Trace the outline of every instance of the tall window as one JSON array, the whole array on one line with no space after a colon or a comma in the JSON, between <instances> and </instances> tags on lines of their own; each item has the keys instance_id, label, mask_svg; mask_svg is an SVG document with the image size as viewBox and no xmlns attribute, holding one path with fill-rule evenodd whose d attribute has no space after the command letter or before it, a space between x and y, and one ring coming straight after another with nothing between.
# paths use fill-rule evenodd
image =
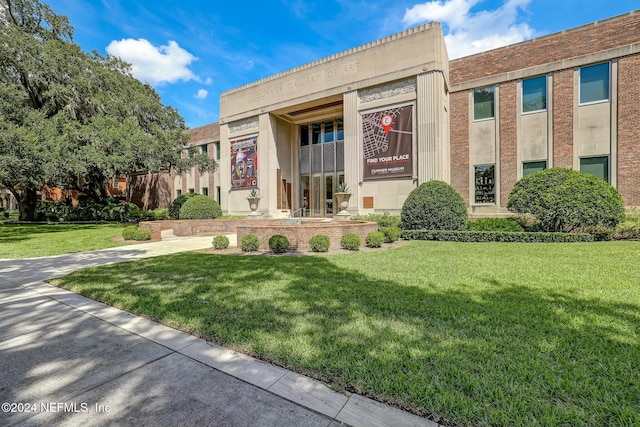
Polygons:
<instances>
[{"instance_id":1,"label":"tall window","mask_svg":"<svg viewBox=\"0 0 640 427\"><path fill-rule=\"evenodd\" d=\"M580 159L580 171L591 174L604 180L608 182L609 180L609 160L608 156L604 156L600 157L588 157Z\"/></svg>"},{"instance_id":2,"label":"tall window","mask_svg":"<svg viewBox=\"0 0 640 427\"><path fill-rule=\"evenodd\" d=\"M547 97L547 76L541 76L535 78L527 79L522 81L522 112L524 113L545 110L547 107L546 103Z\"/></svg>"},{"instance_id":3,"label":"tall window","mask_svg":"<svg viewBox=\"0 0 640 427\"><path fill-rule=\"evenodd\" d=\"M495 204L495 165L481 165L479 166L475 166L475 198L474 200L476 204Z\"/></svg>"},{"instance_id":4,"label":"tall window","mask_svg":"<svg viewBox=\"0 0 640 427\"><path fill-rule=\"evenodd\" d=\"M581 68L580 71L580 94L579 96L581 104L593 102L609 100L610 88L610 63L603 63L595 65Z\"/></svg>"},{"instance_id":5,"label":"tall window","mask_svg":"<svg viewBox=\"0 0 640 427\"><path fill-rule=\"evenodd\" d=\"M480 89L475 89L473 92L474 120L480 120L494 118L495 116L495 87L487 87Z\"/></svg>"},{"instance_id":6,"label":"tall window","mask_svg":"<svg viewBox=\"0 0 640 427\"><path fill-rule=\"evenodd\" d=\"M208 193L208 187L202 187L201 190L201 194L206 196L210 195Z\"/></svg>"},{"instance_id":7,"label":"tall window","mask_svg":"<svg viewBox=\"0 0 640 427\"><path fill-rule=\"evenodd\" d=\"M215 158L216 160L220 160L220 143L219 141L214 143L215 149Z\"/></svg>"},{"instance_id":8,"label":"tall window","mask_svg":"<svg viewBox=\"0 0 640 427\"><path fill-rule=\"evenodd\" d=\"M200 154L207 154L208 152L208 146L205 144L200 146Z\"/></svg>"}]
</instances>

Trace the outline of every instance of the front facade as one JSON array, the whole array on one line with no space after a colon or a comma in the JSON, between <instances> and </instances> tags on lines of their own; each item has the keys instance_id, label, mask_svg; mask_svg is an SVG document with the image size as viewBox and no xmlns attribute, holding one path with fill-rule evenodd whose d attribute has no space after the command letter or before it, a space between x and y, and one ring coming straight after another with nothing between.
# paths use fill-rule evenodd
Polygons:
<instances>
[{"instance_id":1,"label":"front facade","mask_svg":"<svg viewBox=\"0 0 640 427\"><path fill-rule=\"evenodd\" d=\"M305 216L328 217L335 215L335 194L340 183L346 183L351 194L349 210L353 215L385 211L398 214L406 197L417 185L430 180L442 180L451 184L465 199L473 215L498 215L506 213L506 201L515 182L528 173L556 166L574 168L598 175L618 188L628 206L640 206L640 187L637 172L640 161L640 151L634 147L640 140L640 107L637 101L640 90L640 11L630 13L560 33L448 62L440 24L430 23L395 35L265 79L222 94L220 101L221 122L189 131L193 146L206 146L219 161L219 171L201 176L197 171L174 178L173 198L186 190L203 193L219 201L225 213L239 216L250 212L247 197L252 189L260 190L260 213L265 217Z\"/></svg>"}]
</instances>

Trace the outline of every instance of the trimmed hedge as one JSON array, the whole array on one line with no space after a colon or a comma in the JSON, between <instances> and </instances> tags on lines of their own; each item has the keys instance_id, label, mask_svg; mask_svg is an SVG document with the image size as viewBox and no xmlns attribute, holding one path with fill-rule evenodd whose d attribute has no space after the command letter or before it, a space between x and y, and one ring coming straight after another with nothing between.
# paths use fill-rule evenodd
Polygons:
<instances>
[{"instance_id":1,"label":"trimmed hedge","mask_svg":"<svg viewBox=\"0 0 640 427\"><path fill-rule=\"evenodd\" d=\"M402 207L401 216L402 228L406 230L419 230L423 229L436 230L460 230L466 226L468 218L467 207L462 197L448 184L442 181L430 181L420 185L409 194Z\"/></svg>"},{"instance_id":2,"label":"trimmed hedge","mask_svg":"<svg viewBox=\"0 0 640 427\"><path fill-rule=\"evenodd\" d=\"M396 241L400 238L402 231L400 227L394 226L390 226L388 227L379 227L379 231L383 233L384 237L384 242L387 243L392 243Z\"/></svg>"},{"instance_id":3,"label":"trimmed hedge","mask_svg":"<svg viewBox=\"0 0 640 427\"><path fill-rule=\"evenodd\" d=\"M268 243L269 247L273 252L278 254L281 253L285 253L289 248L290 244L286 236L280 235L274 235L270 237Z\"/></svg>"},{"instance_id":4,"label":"trimmed hedge","mask_svg":"<svg viewBox=\"0 0 640 427\"><path fill-rule=\"evenodd\" d=\"M241 243L241 247L242 251L247 252L254 252L258 250L260 242L259 243L259 238L254 234L246 234L242 239Z\"/></svg>"},{"instance_id":5,"label":"trimmed hedge","mask_svg":"<svg viewBox=\"0 0 640 427\"><path fill-rule=\"evenodd\" d=\"M203 195L197 195L190 198L184 203L180 209L179 218L182 219L214 219L223 215L219 204L215 200Z\"/></svg>"},{"instance_id":6,"label":"trimmed hedge","mask_svg":"<svg viewBox=\"0 0 640 427\"><path fill-rule=\"evenodd\" d=\"M138 227L136 226L128 226L123 229L122 233L122 237L126 240L135 240L135 236L137 231L138 231Z\"/></svg>"},{"instance_id":7,"label":"trimmed hedge","mask_svg":"<svg viewBox=\"0 0 640 427\"><path fill-rule=\"evenodd\" d=\"M476 231L459 231L437 230L406 230L401 234L405 239L414 240L428 240L441 241L464 242L514 242L537 243L572 242L592 242L595 240L593 235L585 233L540 232L498 232Z\"/></svg>"},{"instance_id":8,"label":"trimmed hedge","mask_svg":"<svg viewBox=\"0 0 640 427\"><path fill-rule=\"evenodd\" d=\"M367 234L365 241L366 246L370 248L378 248L382 247L382 245L385 239L385 237L383 233L379 231L375 231Z\"/></svg>"},{"instance_id":9,"label":"trimmed hedge","mask_svg":"<svg viewBox=\"0 0 640 427\"><path fill-rule=\"evenodd\" d=\"M539 220L542 231L563 231L567 232L576 231L586 227L600 226L611 229L624 220L624 205L622 197L617 190L605 181L592 175L574 170L562 168L552 168L528 175L517 182L509 196L507 207L510 211L525 214L532 214Z\"/></svg>"},{"instance_id":10,"label":"trimmed hedge","mask_svg":"<svg viewBox=\"0 0 640 427\"><path fill-rule=\"evenodd\" d=\"M484 218L474 221L470 221L467 225L467 229L471 231L490 231L513 232L520 232L525 231L521 224L519 223L517 218L512 217L510 218Z\"/></svg>"},{"instance_id":11,"label":"trimmed hedge","mask_svg":"<svg viewBox=\"0 0 640 427\"><path fill-rule=\"evenodd\" d=\"M227 249L229 246L229 242L230 244L228 237L223 235L219 235L221 236L215 236L212 242L214 249L219 250Z\"/></svg>"},{"instance_id":12,"label":"trimmed hedge","mask_svg":"<svg viewBox=\"0 0 640 427\"><path fill-rule=\"evenodd\" d=\"M309 243L310 248L314 252L328 252L330 245L330 240L329 236L325 235L315 235L310 238Z\"/></svg>"},{"instance_id":13,"label":"trimmed hedge","mask_svg":"<svg viewBox=\"0 0 640 427\"><path fill-rule=\"evenodd\" d=\"M347 233L342 236L341 241L341 248L348 250L358 251L361 245L361 240L359 235L352 233Z\"/></svg>"},{"instance_id":14,"label":"trimmed hedge","mask_svg":"<svg viewBox=\"0 0 640 427\"><path fill-rule=\"evenodd\" d=\"M151 232L147 230L139 229L135 232L134 240L139 241L146 241L151 240Z\"/></svg>"},{"instance_id":15,"label":"trimmed hedge","mask_svg":"<svg viewBox=\"0 0 640 427\"><path fill-rule=\"evenodd\" d=\"M168 209L168 214L171 219L180 219L180 210L186 201L192 197L198 195L198 193L193 193L190 192L182 194L172 201Z\"/></svg>"}]
</instances>

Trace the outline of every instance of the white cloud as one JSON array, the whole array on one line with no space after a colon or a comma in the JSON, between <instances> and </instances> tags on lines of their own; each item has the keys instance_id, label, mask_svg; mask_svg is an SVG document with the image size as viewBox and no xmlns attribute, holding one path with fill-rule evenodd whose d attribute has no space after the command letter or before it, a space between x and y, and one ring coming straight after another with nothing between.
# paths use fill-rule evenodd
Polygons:
<instances>
[{"instance_id":1,"label":"white cloud","mask_svg":"<svg viewBox=\"0 0 640 427\"><path fill-rule=\"evenodd\" d=\"M213 84L213 79L210 77L208 77L205 81L205 85L209 85L208 86Z\"/></svg>"},{"instance_id":2,"label":"white cloud","mask_svg":"<svg viewBox=\"0 0 640 427\"><path fill-rule=\"evenodd\" d=\"M452 59L523 41L532 37L534 32L527 24L518 22L519 14L532 0L507 0L500 8L489 11L485 10L476 12L470 10L482 0L435 0L415 5L411 9L406 9L403 21L408 26L427 21L438 21L448 28L445 39L449 56Z\"/></svg>"},{"instance_id":3,"label":"white cloud","mask_svg":"<svg viewBox=\"0 0 640 427\"><path fill-rule=\"evenodd\" d=\"M187 67L198 58L182 48L174 41L169 41L168 45L156 47L144 39L123 39L119 41L113 41L105 48L109 54L119 57L132 65L132 74L140 80L151 84L174 83L180 80L186 81L197 80L196 75Z\"/></svg>"},{"instance_id":4,"label":"white cloud","mask_svg":"<svg viewBox=\"0 0 640 427\"><path fill-rule=\"evenodd\" d=\"M204 89L200 89L194 96L194 98L199 99L205 99L207 98L209 93L208 91Z\"/></svg>"}]
</instances>

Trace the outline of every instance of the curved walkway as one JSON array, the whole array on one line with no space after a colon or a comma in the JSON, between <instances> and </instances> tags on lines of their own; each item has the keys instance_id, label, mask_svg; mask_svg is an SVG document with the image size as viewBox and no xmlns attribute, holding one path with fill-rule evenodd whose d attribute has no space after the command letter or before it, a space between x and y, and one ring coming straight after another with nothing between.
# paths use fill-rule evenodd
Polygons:
<instances>
[{"instance_id":1,"label":"curved walkway","mask_svg":"<svg viewBox=\"0 0 640 427\"><path fill-rule=\"evenodd\" d=\"M205 341L184 333L48 284L44 280L65 275L79 269L211 247L211 237L177 238L163 233L163 241L50 257L8 260L0 259L0 370L2 377L0 388L0 425L86 425L275 426L420 426L437 427L435 423L358 395L344 395L332 391L320 382Z\"/></svg>"}]
</instances>

